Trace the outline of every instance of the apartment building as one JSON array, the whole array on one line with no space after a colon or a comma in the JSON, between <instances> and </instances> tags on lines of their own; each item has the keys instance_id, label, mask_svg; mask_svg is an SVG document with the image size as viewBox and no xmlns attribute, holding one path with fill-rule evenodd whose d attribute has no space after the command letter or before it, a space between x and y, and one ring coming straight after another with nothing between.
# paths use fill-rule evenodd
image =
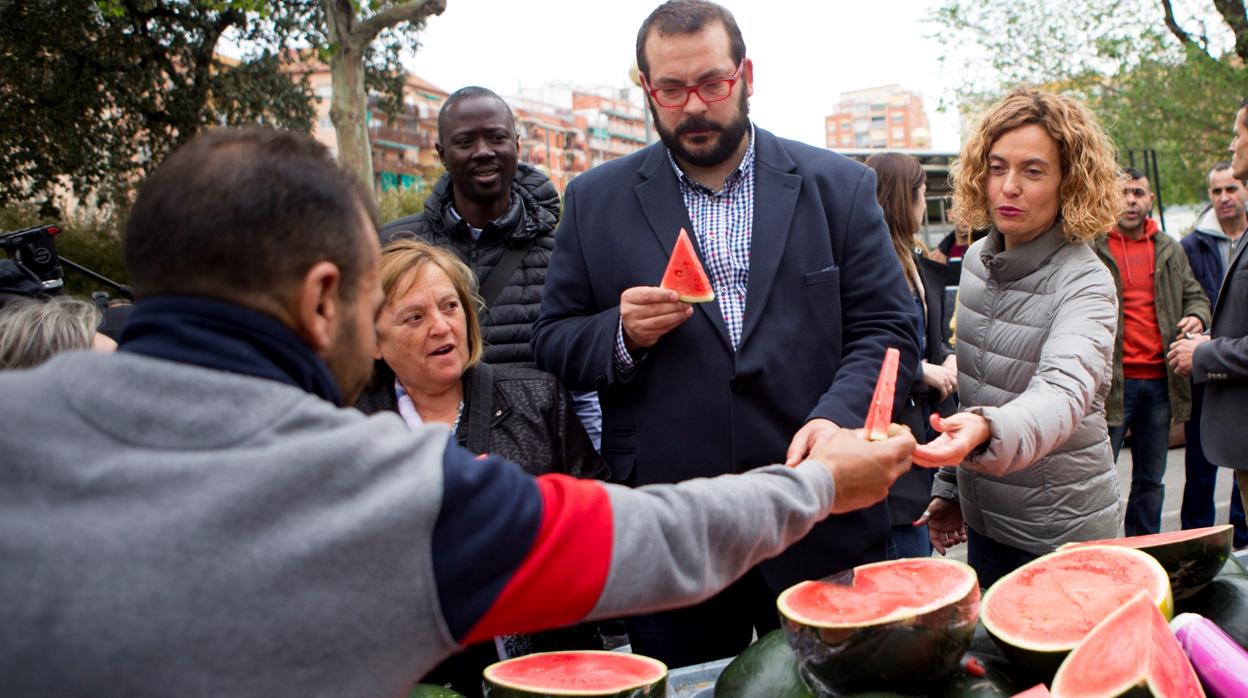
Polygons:
<instances>
[{"instance_id":1,"label":"apartment building","mask_svg":"<svg viewBox=\"0 0 1248 698\"><path fill-rule=\"evenodd\" d=\"M864 149L926 149L930 147L930 127L921 96L894 84L842 93L836 112L825 117L826 142L827 148Z\"/></svg>"}]
</instances>

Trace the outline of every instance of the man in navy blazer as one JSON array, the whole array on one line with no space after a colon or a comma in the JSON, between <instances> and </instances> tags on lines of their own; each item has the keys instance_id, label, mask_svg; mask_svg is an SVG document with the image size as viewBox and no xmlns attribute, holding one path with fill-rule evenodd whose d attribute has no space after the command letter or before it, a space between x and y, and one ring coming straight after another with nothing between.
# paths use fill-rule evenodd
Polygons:
<instances>
[{"instance_id":1,"label":"man in navy blazer","mask_svg":"<svg viewBox=\"0 0 1248 698\"><path fill-rule=\"evenodd\" d=\"M1191 375L1194 382L1204 384L1203 409L1201 419L1201 442L1205 455L1211 463L1234 470L1243 504L1248 510L1248 434L1243 427L1244 416L1248 409L1248 256L1241 236L1235 246L1217 297L1209 333L1181 339L1172 344L1168 357L1174 370L1183 375ZM1248 179L1248 98L1240 103L1233 122L1233 137L1229 149L1232 154L1232 175L1239 180Z\"/></svg>"},{"instance_id":2,"label":"man in navy blazer","mask_svg":"<svg viewBox=\"0 0 1248 698\"><path fill-rule=\"evenodd\" d=\"M753 70L733 15L707 0L675 0L657 8L638 31L638 66L662 142L590 170L570 183L533 340L538 366L556 374L570 389L600 391L603 413L602 451L618 481L634 485L680 481L804 459L812 444L842 427L862 427L886 347L901 351L896 397L904 400L919 356L911 316L917 312L877 203L875 175L868 168L829 151L782 139L752 125L747 117ZM749 644L752 628L761 634L777 626L774 595L794 583L883 558L890 518L884 505L828 519L782 556L763 564L719 596L695 608L628 620L633 650L679 666L735 654ZM658 285L681 227L689 231L717 294L715 301L691 306Z\"/></svg>"}]
</instances>

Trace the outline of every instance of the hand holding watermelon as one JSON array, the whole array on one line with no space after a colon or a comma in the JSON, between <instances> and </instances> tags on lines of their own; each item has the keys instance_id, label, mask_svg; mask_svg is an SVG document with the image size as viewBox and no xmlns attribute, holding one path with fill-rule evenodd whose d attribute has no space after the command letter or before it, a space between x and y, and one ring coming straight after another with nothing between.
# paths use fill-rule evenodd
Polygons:
<instances>
[{"instance_id":1,"label":"hand holding watermelon","mask_svg":"<svg viewBox=\"0 0 1248 698\"><path fill-rule=\"evenodd\" d=\"M832 473L835 483L835 499L831 513L842 513L870 506L883 500L894 481L909 469L915 441L909 430L899 425L891 425L886 439L879 441L868 441L863 430L840 429L815 441L809 459L819 461Z\"/></svg>"},{"instance_id":2,"label":"hand holding watermelon","mask_svg":"<svg viewBox=\"0 0 1248 698\"><path fill-rule=\"evenodd\" d=\"M634 287L625 290L621 295L620 305L621 321L626 346L630 351L653 346L662 336L671 331L687 320L692 315L692 306L679 300L678 294L674 291L655 287Z\"/></svg>"}]
</instances>

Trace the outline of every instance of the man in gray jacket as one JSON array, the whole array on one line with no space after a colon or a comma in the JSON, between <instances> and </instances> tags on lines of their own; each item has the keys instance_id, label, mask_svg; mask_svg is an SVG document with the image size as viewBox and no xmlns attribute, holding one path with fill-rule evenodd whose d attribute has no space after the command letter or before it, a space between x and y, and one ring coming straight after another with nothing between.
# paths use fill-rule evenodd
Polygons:
<instances>
[{"instance_id":1,"label":"man in gray jacket","mask_svg":"<svg viewBox=\"0 0 1248 698\"><path fill-rule=\"evenodd\" d=\"M1248 509L1248 433L1242 426L1243 416L1248 408L1248 257L1244 253L1244 244L1235 247L1217 296L1210 333L1177 340L1171 347L1168 358L1175 371L1183 375L1191 375L1194 382L1205 384L1201 427L1202 446L1208 460L1217 465L1234 469L1241 497ZM1233 138L1228 149L1232 154L1232 173L1236 179L1248 179L1248 98L1240 103L1233 122Z\"/></svg>"},{"instance_id":2,"label":"man in gray jacket","mask_svg":"<svg viewBox=\"0 0 1248 698\"><path fill-rule=\"evenodd\" d=\"M477 461L436 424L411 431L395 413L370 417L336 405L350 403L371 371L375 315L381 304L376 229L366 201L320 145L305 135L251 129L211 131L174 153L143 185L126 227L126 260L140 298L116 354L66 353L35 370L0 373L0 409L8 421L0 436L0 669L6 695L398 696L456 647L493 636L693 603L719 590L756 563L781 551L827 515L874 504L907 467L914 440L903 434L876 445L847 430L818 442L802 465L635 490L556 475L532 478L497 457Z\"/></svg>"}]
</instances>

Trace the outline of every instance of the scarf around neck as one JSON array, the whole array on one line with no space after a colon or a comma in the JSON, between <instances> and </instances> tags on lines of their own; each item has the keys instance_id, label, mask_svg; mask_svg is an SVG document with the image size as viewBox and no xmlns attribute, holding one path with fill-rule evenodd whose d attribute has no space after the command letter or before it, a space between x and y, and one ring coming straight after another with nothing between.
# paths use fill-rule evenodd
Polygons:
<instances>
[{"instance_id":1,"label":"scarf around neck","mask_svg":"<svg viewBox=\"0 0 1248 698\"><path fill-rule=\"evenodd\" d=\"M139 302L130 315L121 334L118 350L170 361L277 381L305 390L335 404L340 404L341 398L337 384L327 365L290 329L274 318L232 303L203 297L165 296Z\"/></svg>"}]
</instances>

